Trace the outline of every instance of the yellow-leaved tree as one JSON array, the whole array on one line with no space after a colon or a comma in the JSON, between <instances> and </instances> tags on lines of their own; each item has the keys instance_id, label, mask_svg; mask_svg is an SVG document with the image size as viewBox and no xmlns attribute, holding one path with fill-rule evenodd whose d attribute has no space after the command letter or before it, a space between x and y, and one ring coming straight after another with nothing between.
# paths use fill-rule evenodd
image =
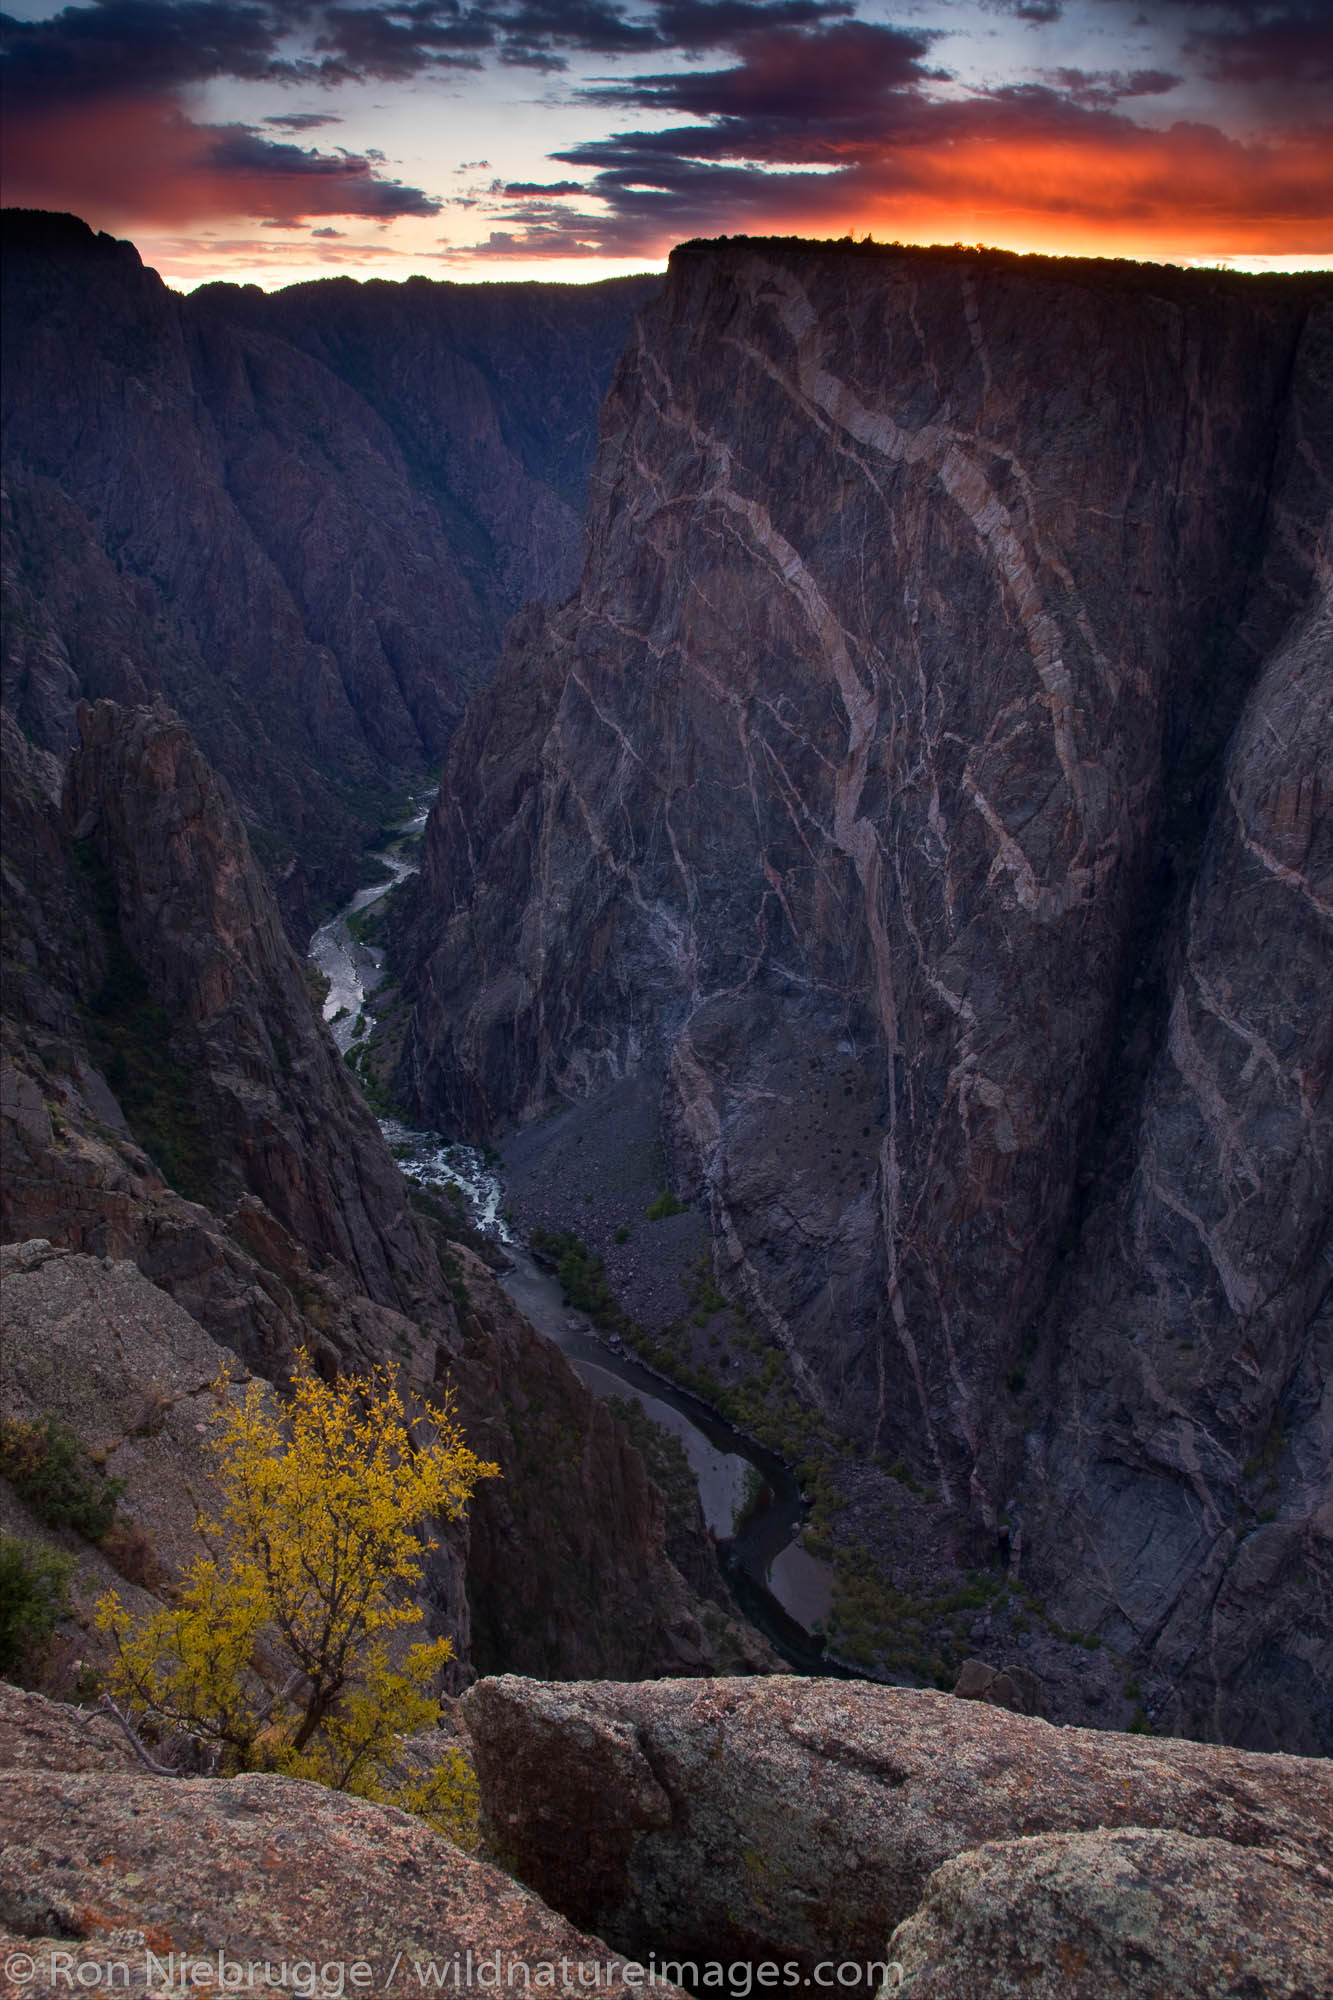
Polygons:
<instances>
[{"instance_id":1,"label":"yellow-leaved tree","mask_svg":"<svg viewBox=\"0 0 1333 2000\"><path fill-rule=\"evenodd\" d=\"M281 1771L415 1811L466 1845L474 1838L476 1784L462 1755L454 1751L426 1772L403 1776L398 1738L430 1728L439 1720L439 1674L453 1652L447 1637L407 1643L407 1634L424 1623L411 1594L434 1543L422 1531L430 1519L458 1518L479 1480L499 1473L469 1449L447 1403L410 1420L388 1369L325 1384L302 1356L286 1409L276 1408L258 1382L239 1393L223 1378L219 1432L212 1442L223 1503L220 1519L198 1522L208 1553L193 1562L170 1605L145 1617L133 1617L113 1590L97 1605L97 1626L112 1635L116 1650L110 1681L139 1724L184 1732L214 1748L223 1771Z\"/></svg>"}]
</instances>

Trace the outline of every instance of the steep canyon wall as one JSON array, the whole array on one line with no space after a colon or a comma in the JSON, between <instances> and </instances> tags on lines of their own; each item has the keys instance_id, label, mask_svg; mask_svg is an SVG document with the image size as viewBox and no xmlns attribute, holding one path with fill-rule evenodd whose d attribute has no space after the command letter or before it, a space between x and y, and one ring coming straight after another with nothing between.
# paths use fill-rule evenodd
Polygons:
<instances>
[{"instance_id":1,"label":"steep canyon wall","mask_svg":"<svg viewBox=\"0 0 1333 2000\"><path fill-rule=\"evenodd\" d=\"M566 1099L653 1077L678 1189L706 1206L720 1283L783 1348L796 1389L863 1452L908 1463L973 1553L1010 1554L1067 1624L1109 1639L1160 1675L1173 1724L1259 1744L1333 1744L1333 1442L1329 1438L1333 825L1332 723L1333 285L1136 267L737 240L676 251L665 293L641 315L604 412L579 591L518 622L495 684L473 702L448 762L413 914L399 942L417 1007L402 1078L422 1117L472 1135L501 1132Z\"/></svg>"}]
</instances>

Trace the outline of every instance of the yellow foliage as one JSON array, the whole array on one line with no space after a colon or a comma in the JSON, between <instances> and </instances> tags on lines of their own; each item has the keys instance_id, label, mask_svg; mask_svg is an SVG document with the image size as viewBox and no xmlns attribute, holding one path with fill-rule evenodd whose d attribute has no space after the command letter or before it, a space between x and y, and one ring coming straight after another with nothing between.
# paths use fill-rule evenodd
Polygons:
<instances>
[{"instance_id":1,"label":"yellow foliage","mask_svg":"<svg viewBox=\"0 0 1333 2000\"><path fill-rule=\"evenodd\" d=\"M225 1770L277 1770L418 1812L466 1844L475 1818L475 1783L457 1751L428 1775L394 1776L398 1738L431 1728L438 1719L437 1679L453 1648L446 1637L403 1644L407 1631L424 1623L411 1594L433 1542L422 1538L424 1522L460 1516L478 1481L499 1472L469 1450L447 1404L410 1422L388 1369L325 1385L302 1356L286 1412L272 1412L257 1382L238 1396L223 1379L221 1428L213 1444L224 1503L220 1519L198 1523L209 1552L187 1571L173 1604L144 1618L131 1617L114 1590L98 1603L97 1623L117 1644L111 1683L141 1719L185 1731L217 1749Z\"/></svg>"}]
</instances>

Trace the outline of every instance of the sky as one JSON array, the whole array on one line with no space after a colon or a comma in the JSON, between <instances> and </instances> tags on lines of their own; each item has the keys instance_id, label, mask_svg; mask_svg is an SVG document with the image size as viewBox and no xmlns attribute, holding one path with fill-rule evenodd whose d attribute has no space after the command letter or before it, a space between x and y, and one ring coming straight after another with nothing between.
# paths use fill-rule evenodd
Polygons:
<instances>
[{"instance_id":1,"label":"sky","mask_svg":"<svg viewBox=\"0 0 1333 2000\"><path fill-rule=\"evenodd\" d=\"M19 0L4 20L4 201L67 211L137 243L145 259L180 289L217 276L271 287L319 275L590 279L661 267L672 244L698 236L779 234L998 245L1008 249L1281 269L1333 265L1333 0L592 0L91 0L57 9L40 0Z\"/></svg>"}]
</instances>

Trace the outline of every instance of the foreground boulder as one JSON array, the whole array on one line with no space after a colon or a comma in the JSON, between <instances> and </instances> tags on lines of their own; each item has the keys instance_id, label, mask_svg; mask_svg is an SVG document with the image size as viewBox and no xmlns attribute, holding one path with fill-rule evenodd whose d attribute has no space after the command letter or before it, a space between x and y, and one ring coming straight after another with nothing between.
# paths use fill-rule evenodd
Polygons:
<instances>
[{"instance_id":1,"label":"foreground boulder","mask_svg":"<svg viewBox=\"0 0 1333 2000\"><path fill-rule=\"evenodd\" d=\"M163 1992L232 1983L242 1990L266 1990L263 1966L273 1967L272 1989L377 1996L395 1988L503 1986L509 1961L526 1963L533 1988L587 1993L595 1982L579 1974L596 1964L601 1993L638 1990L622 1977L623 1958L577 1929L491 1865L467 1856L414 1817L305 1783L269 1775L222 1780L166 1779L110 1769L105 1741L55 1705L8 1690L0 1709L0 1754L17 1768L0 1769L0 1955L19 1984L10 1989ZM257 1968L248 1982L218 1966ZM65 1767L39 1769L55 1754ZM101 1967L102 1986L87 1969Z\"/></svg>"},{"instance_id":2,"label":"foreground boulder","mask_svg":"<svg viewBox=\"0 0 1333 2000\"><path fill-rule=\"evenodd\" d=\"M920 1910L896 1956L906 1965L935 1968L913 1988L924 1996L955 1992L935 1976L944 1961L966 1967L975 1935L982 1962L1034 1976L1068 1949L1094 1967L1132 1964L1133 1938L1157 1933L1162 1965L1200 1928L1220 1958L1255 1932L1288 1942L1308 1984L1236 1987L1235 1992L1333 1991L1333 1770L1319 1761L1071 1729L939 1693L789 1677L700 1682L546 1684L504 1677L480 1682L464 1696L490 1839L523 1879L574 1921L599 1929L623 1950L659 1949L705 1958L796 1961L808 1975L821 1960L883 1960L890 1932ZM1004 1958L1011 1902L1023 1912L1023 1942ZM1017 1850L1011 1894L990 1842ZM980 1982L955 1990L987 1994L1030 1989ZM1106 1987L1033 1987L1034 1992L1117 1991L1108 1970ZM1122 1837L1148 1831L1159 1846L1124 1845Z\"/></svg>"},{"instance_id":3,"label":"foreground boulder","mask_svg":"<svg viewBox=\"0 0 1333 2000\"><path fill-rule=\"evenodd\" d=\"M900 1994L950 2000L1127 2000L1161 1994L1173 2000L1213 2000L1232 1995L1311 2000L1329 1992L1333 1966L1333 1878L1323 1865L1285 1849L1241 1847L1182 1834L1133 1828L993 1842L962 1855L935 1871L918 1914L895 1931L889 1952Z\"/></svg>"}]
</instances>

